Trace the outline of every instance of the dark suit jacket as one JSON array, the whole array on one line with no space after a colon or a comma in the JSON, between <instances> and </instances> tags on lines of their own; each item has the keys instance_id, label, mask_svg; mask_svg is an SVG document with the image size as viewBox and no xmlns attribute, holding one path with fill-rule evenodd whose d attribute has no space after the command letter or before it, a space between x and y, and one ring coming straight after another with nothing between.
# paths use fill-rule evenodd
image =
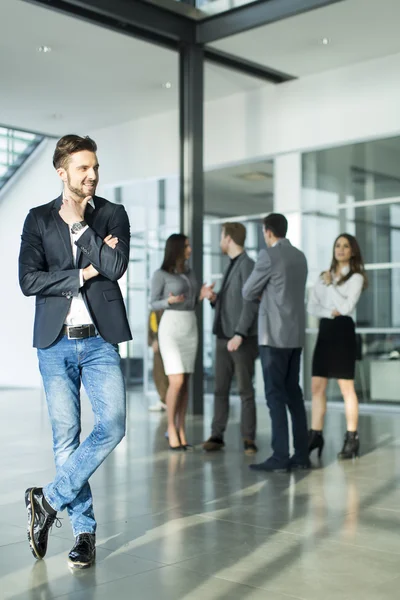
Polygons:
<instances>
[{"instance_id":1,"label":"dark suit jacket","mask_svg":"<svg viewBox=\"0 0 400 600\"><path fill-rule=\"evenodd\" d=\"M24 223L19 260L19 279L22 292L27 296L36 296L36 306L33 345L38 348L47 348L59 337L73 298L79 294L79 269L84 268L91 264L99 271L99 275L85 283L81 291L94 323L101 336L107 341L113 344L132 339L121 291L117 282L127 270L129 260L130 240L130 229L128 217L123 206L112 203L94 195L95 210L89 204L84 217L89 227L77 242L77 267L74 263L68 225L62 220L59 214L62 200L61 196L47 204L31 209ZM118 237L119 242L115 250L102 243L108 234Z\"/></svg>"},{"instance_id":2,"label":"dark suit jacket","mask_svg":"<svg viewBox=\"0 0 400 600\"><path fill-rule=\"evenodd\" d=\"M243 335L244 337L257 336L258 302L244 300L242 296L242 289L253 270L255 262L244 251L237 259L230 272L227 279L227 274L228 268L225 273L222 284L222 293L217 294L217 299L215 303L215 315L213 333L218 334L217 322L220 318L223 332L227 338L231 338L237 333Z\"/></svg>"}]
</instances>

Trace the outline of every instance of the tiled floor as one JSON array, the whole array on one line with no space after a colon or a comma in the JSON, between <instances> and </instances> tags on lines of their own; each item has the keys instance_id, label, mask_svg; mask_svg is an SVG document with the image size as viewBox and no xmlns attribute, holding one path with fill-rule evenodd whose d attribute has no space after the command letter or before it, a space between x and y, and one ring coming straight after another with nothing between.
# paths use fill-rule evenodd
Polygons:
<instances>
[{"instance_id":1,"label":"tiled floor","mask_svg":"<svg viewBox=\"0 0 400 600\"><path fill-rule=\"evenodd\" d=\"M1 485L0 490L0 598L43 600L55 598L82 600L156 599L172 600L397 600L400 596L400 412L373 412L362 415L360 428L363 456L357 462L339 463L334 459L341 444L344 427L343 413L333 408L328 416L323 463L309 473L260 475L249 471L248 464L253 461L242 454L238 428L238 404L233 404L226 450L218 454L206 456L199 449L192 453L170 454L164 436L165 416L147 413L147 403L139 393L129 395L128 436L92 479L96 513L99 522L97 565L86 572L69 572L65 558L73 543L68 519L64 517L62 529L53 529L46 561L35 562L29 550L25 530L26 517L23 495L26 486L46 484L53 476L50 432L45 404L38 391L1 391L0 396L2 431L0 442ZM260 459L266 458L269 450L269 418L262 402L259 407L259 433ZM189 438L198 444L209 432L210 410L203 421L197 417L189 421ZM83 417L86 433L92 421L86 402Z\"/></svg>"}]
</instances>

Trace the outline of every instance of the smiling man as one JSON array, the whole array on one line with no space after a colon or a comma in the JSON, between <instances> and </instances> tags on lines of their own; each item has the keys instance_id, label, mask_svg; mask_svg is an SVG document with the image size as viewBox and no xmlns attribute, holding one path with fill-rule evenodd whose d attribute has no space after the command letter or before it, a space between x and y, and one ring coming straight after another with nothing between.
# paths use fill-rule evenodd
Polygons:
<instances>
[{"instance_id":1,"label":"smiling man","mask_svg":"<svg viewBox=\"0 0 400 600\"><path fill-rule=\"evenodd\" d=\"M126 397L117 344L132 338L118 281L126 271L129 262L130 230L128 217L124 208L95 195L99 174L96 143L88 137L68 135L58 140L52 163L64 185L61 196L47 204L31 209L24 223L19 261L20 286L25 296L36 296L36 308L33 343L36 348L52 427L56 474L54 480L43 487L31 487L26 491L25 498L28 514L28 538L33 555L39 560L46 555L49 530L57 518L57 513L67 508L76 542L69 555L69 565L74 568L89 568L95 561L95 537L96 527L89 478L124 437ZM80 392L82 382L92 406L95 424L89 436L81 443Z\"/></svg>"}]
</instances>

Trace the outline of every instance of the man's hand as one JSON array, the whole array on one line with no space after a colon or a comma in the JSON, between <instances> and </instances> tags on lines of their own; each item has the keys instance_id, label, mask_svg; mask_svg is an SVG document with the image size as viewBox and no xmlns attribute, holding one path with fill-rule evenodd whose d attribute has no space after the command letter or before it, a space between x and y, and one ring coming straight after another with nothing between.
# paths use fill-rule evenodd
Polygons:
<instances>
[{"instance_id":1,"label":"man's hand","mask_svg":"<svg viewBox=\"0 0 400 600\"><path fill-rule=\"evenodd\" d=\"M243 342L243 338L239 335L236 335L228 342L227 347L229 352L236 352L239 348Z\"/></svg>"},{"instance_id":2,"label":"man's hand","mask_svg":"<svg viewBox=\"0 0 400 600\"><path fill-rule=\"evenodd\" d=\"M92 266L94 265L89 265L89 266L83 269L83 278L85 282L99 275L99 272Z\"/></svg>"},{"instance_id":3,"label":"man's hand","mask_svg":"<svg viewBox=\"0 0 400 600\"><path fill-rule=\"evenodd\" d=\"M109 246L110 248L115 249L119 241L117 237L113 237L112 235L109 235L103 240L105 244Z\"/></svg>"},{"instance_id":4,"label":"man's hand","mask_svg":"<svg viewBox=\"0 0 400 600\"><path fill-rule=\"evenodd\" d=\"M208 297L208 301L209 300L211 304L215 304L218 296L217 295L215 292L211 292L213 293Z\"/></svg>"},{"instance_id":5,"label":"man's hand","mask_svg":"<svg viewBox=\"0 0 400 600\"><path fill-rule=\"evenodd\" d=\"M171 292L168 299L168 302L170 305L184 302L185 298L185 295L183 294L176 296L174 296Z\"/></svg>"},{"instance_id":6,"label":"man's hand","mask_svg":"<svg viewBox=\"0 0 400 600\"><path fill-rule=\"evenodd\" d=\"M87 204L91 198L91 196L89 196L80 202L77 202L73 199L64 197L62 205L59 212L61 218L70 226L75 223L80 222L84 220L84 216Z\"/></svg>"},{"instance_id":7,"label":"man's hand","mask_svg":"<svg viewBox=\"0 0 400 600\"><path fill-rule=\"evenodd\" d=\"M214 285L215 287L215 282L208 286L204 283L203 285L200 292L199 300L202 301L206 298L210 300L214 292L213 291Z\"/></svg>"},{"instance_id":8,"label":"man's hand","mask_svg":"<svg viewBox=\"0 0 400 600\"><path fill-rule=\"evenodd\" d=\"M336 310L333 310L332 313L332 315L334 318L342 316L341 313Z\"/></svg>"}]
</instances>

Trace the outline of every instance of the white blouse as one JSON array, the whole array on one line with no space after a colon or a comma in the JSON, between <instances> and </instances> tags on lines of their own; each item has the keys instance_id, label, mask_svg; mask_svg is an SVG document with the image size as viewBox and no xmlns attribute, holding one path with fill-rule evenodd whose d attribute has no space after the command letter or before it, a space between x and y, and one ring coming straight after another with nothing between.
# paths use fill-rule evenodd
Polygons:
<instances>
[{"instance_id":1,"label":"white blouse","mask_svg":"<svg viewBox=\"0 0 400 600\"><path fill-rule=\"evenodd\" d=\"M333 283L330 285L326 285L320 276L310 294L307 310L312 315L319 318L334 318L331 313L335 310L344 316L349 316L355 319L355 309L363 289L364 279L361 274L354 273L347 281L340 285L337 285L339 278L333 276ZM349 267L342 268L341 276L346 275L349 271Z\"/></svg>"}]
</instances>

